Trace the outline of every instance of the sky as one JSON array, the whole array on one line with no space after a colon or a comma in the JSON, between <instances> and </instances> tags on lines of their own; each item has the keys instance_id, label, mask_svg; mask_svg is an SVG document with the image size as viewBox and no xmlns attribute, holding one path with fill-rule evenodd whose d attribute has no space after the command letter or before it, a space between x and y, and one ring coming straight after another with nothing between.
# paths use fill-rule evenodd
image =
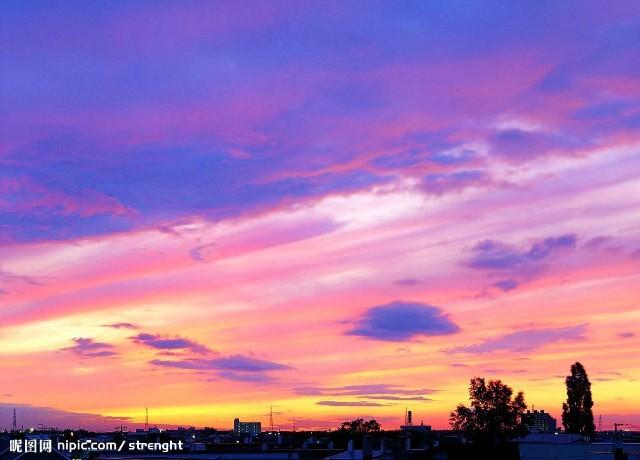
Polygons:
<instances>
[{"instance_id":1,"label":"sky","mask_svg":"<svg viewBox=\"0 0 640 460\"><path fill-rule=\"evenodd\" d=\"M591 379L596 420L640 425L640 156L640 6L639 2L458 1L140 2L4 1L0 10L0 428L10 428L13 407L20 425L84 426L111 430L116 425L141 426L147 406L151 424L230 428L234 417L267 423L271 406L276 427L332 428L355 417L376 418L387 430L398 427L408 407L423 423L446 429L450 411L467 400L469 380L475 376L499 379L525 395L526 402L559 418L571 363L582 361Z\"/></svg>"}]
</instances>

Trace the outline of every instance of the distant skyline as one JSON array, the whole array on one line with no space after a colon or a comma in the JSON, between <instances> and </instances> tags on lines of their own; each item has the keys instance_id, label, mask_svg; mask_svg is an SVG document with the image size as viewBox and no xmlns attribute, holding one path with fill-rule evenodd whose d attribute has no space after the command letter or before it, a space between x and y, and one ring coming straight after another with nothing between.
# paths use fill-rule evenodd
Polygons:
<instances>
[{"instance_id":1,"label":"distant skyline","mask_svg":"<svg viewBox=\"0 0 640 460\"><path fill-rule=\"evenodd\" d=\"M14 406L24 422L104 428L144 423L144 407L150 407L151 424L230 427L235 417L265 421L271 405L280 427L329 428L356 417L376 418L386 430L398 426L408 405L418 422L447 429L449 412L466 397L470 377L498 378L559 420L570 364L581 360L592 380L595 421L640 423L640 117L640 3L632 1L298 2L272 1L142 2L8 1L0 5L0 425L9 429Z\"/></svg>"}]
</instances>

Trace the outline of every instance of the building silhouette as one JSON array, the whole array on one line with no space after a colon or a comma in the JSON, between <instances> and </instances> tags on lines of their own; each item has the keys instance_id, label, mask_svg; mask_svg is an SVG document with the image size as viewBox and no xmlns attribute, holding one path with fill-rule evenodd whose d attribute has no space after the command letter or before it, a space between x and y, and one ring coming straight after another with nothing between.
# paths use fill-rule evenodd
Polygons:
<instances>
[{"instance_id":1,"label":"building silhouette","mask_svg":"<svg viewBox=\"0 0 640 460\"><path fill-rule=\"evenodd\" d=\"M253 436L257 436L261 431L261 422L241 422L237 417L234 421L234 431L236 435L240 435L247 434Z\"/></svg>"},{"instance_id":2,"label":"building silhouette","mask_svg":"<svg viewBox=\"0 0 640 460\"><path fill-rule=\"evenodd\" d=\"M527 410L524 419L525 424L531 433L550 433L555 432L557 425L556 419L550 416L551 415L543 410L532 410L534 411Z\"/></svg>"}]
</instances>

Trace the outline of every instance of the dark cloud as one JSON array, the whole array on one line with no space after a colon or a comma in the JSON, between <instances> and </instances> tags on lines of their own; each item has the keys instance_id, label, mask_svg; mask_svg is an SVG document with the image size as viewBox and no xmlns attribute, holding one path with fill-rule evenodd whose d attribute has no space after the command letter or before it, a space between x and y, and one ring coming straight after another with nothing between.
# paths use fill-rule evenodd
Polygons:
<instances>
[{"instance_id":1,"label":"dark cloud","mask_svg":"<svg viewBox=\"0 0 640 460\"><path fill-rule=\"evenodd\" d=\"M158 366L187 370L204 371L213 371L218 378L230 380L248 382L267 382L273 380L272 372L291 370L290 366L283 364L253 357L235 354L227 357L219 357L207 359L201 358L193 358L169 360L154 359L149 363Z\"/></svg>"},{"instance_id":2,"label":"dark cloud","mask_svg":"<svg viewBox=\"0 0 640 460\"><path fill-rule=\"evenodd\" d=\"M215 254L217 244L213 243L209 243L207 244L203 244L193 248L189 252L192 259L195 261L203 263L209 262Z\"/></svg>"},{"instance_id":3,"label":"dark cloud","mask_svg":"<svg viewBox=\"0 0 640 460\"><path fill-rule=\"evenodd\" d=\"M584 324L581 325L561 328L531 329L518 331L504 335L493 337L478 343L452 348L444 351L448 353L469 353L473 354L482 353L489 353L499 351L505 351L526 352L559 342L584 340L587 326Z\"/></svg>"},{"instance_id":4,"label":"dark cloud","mask_svg":"<svg viewBox=\"0 0 640 460\"><path fill-rule=\"evenodd\" d=\"M620 338L624 339L631 338L635 337L635 333L631 332L622 332L617 335Z\"/></svg>"},{"instance_id":5,"label":"dark cloud","mask_svg":"<svg viewBox=\"0 0 640 460\"><path fill-rule=\"evenodd\" d=\"M294 392L299 395L318 396L345 396L372 397L372 395L383 396L391 396L395 397L400 396L419 396L436 393L437 390L425 388L407 388L403 386L384 384L365 384L363 385L352 385L333 387L317 387L311 386L294 388Z\"/></svg>"},{"instance_id":6,"label":"dark cloud","mask_svg":"<svg viewBox=\"0 0 640 460\"><path fill-rule=\"evenodd\" d=\"M342 407L378 407L387 406L387 404L377 403L378 402L360 401L342 401L324 400L316 402L317 405L325 406Z\"/></svg>"},{"instance_id":7,"label":"dark cloud","mask_svg":"<svg viewBox=\"0 0 640 460\"><path fill-rule=\"evenodd\" d=\"M394 282L396 285L408 287L419 285L424 283L423 282L417 279L413 278L404 278L406 279L401 279L397 280Z\"/></svg>"},{"instance_id":8,"label":"dark cloud","mask_svg":"<svg viewBox=\"0 0 640 460\"><path fill-rule=\"evenodd\" d=\"M114 346L110 344L101 342L97 342L92 338L73 338L73 345L68 347L62 348L61 351L66 351L71 352L83 358L89 358L110 357L118 354L113 350Z\"/></svg>"},{"instance_id":9,"label":"dark cloud","mask_svg":"<svg viewBox=\"0 0 640 460\"><path fill-rule=\"evenodd\" d=\"M461 148L459 149L453 149L448 151L435 153L429 157L429 160L434 163L441 165L457 165L469 162L477 158L477 152L467 148Z\"/></svg>"},{"instance_id":10,"label":"dark cloud","mask_svg":"<svg viewBox=\"0 0 640 460\"><path fill-rule=\"evenodd\" d=\"M599 374L606 375L615 376L619 377L622 376L622 373L617 371L603 371L601 372L596 372Z\"/></svg>"},{"instance_id":11,"label":"dark cloud","mask_svg":"<svg viewBox=\"0 0 640 460\"><path fill-rule=\"evenodd\" d=\"M274 377L266 373L246 372L222 371L217 373L218 377L223 379L235 381L240 382L267 383L275 381Z\"/></svg>"},{"instance_id":12,"label":"dark cloud","mask_svg":"<svg viewBox=\"0 0 640 460\"><path fill-rule=\"evenodd\" d=\"M148 362L151 364L157 366L167 367L180 369L199 370L211 370L216 368L208 365L208 360L197 360L193 359L179 360L167 360L155 359Z\"/></svg>"},{"instance_id":13,"label":"dark cloud","mask_svg":"<svg viewBox=\"0 0 640 460\"><path fill-rule=\"evenodd\" d=\"M0 282L9 283L20 283L25 284L31 286L40 286L43 284L41 280L35 277L31 276L18 274L11 272L0 270Z\"/></svg>"},{"instance_id":14,"label":"dark cloud","mask_svg":"<svg viewBox=\"0 0 640 460\"><path fill-rule=\"evenodd\" d=\"M474 246L472 250L474 254L469 263L469 267L480 270L493 270L497 271L506 270L531 270L541 261L556 252L574 249L578 240L575 234L565 234L555 237L549 237L534 243L526 250L519 250L511 246L492 240L485 240L478 243Z\"/></svg>"},{"instance_id":15,"label":"dark cloud","mask_svg":"<svg viewBox=\"0 0 640 460\"><path fill-rule=\"evenodd\" d=\"M426 175L422 181L422 187L426 192L438 195L454 191L459 191L471 186L484 185L490 183L489 175L486 172L478 170L467 170L448 173L434 173Z\"/></svg>"},{"instance_id":16,"label":"dark cloud","mask_svg":"<svg viewBox=\"0 0 640 460\"><path fill-rule=\"evenodd\" d=\"M530 131L519 129L505 129L497 132L490 137L490 141L492 153L501 156L507 157L513 160L518 160L535 157L549 153L555 150L570 150L585 144L578 142L574 139L553 134L536 131Z\"/></svg>"},{"instance_id":17,"label":"dark cloud","mask_svg":"<svg viewBox=\"0 0 640 460\"><path fill-rule=\"evenodd\" d=\"M496 375L504 372L504 370L500 368L486 368L482 369L482 371L483 373Z\"/></svg>"},{"instance_id":18,"label":"dark cloud","mask_svg":"<svg viewBox=\"0 0 640 460\"><path fill-rule=\"evenodd\" d=\"M506 292L516 289L519 285L517 281L512 279L504 279L493 283L493 286L498 288Z\"/></svg>"},{"instance_id":19,"label":"dark cloud","mask_svg":"<svg viewBox=\"0 0 640 460\"><path fill-rule=\"evenodd\" d=\"M283 370L290 369L290 367L286 365L269 361L241 355L230 355L232 356L218 358L211 360L217 368L231 371L250 372L261 372L277 370Z\"/></svg>"},{"instance_id":20,"label":"dark cloud","mask_svg":"<svg viewBox=\"0 0 640 460\"><path fill-rule=\"evenodd\" d=\"M134 330L139 328L138 326L132 323L126 322L115 322L117 323L104 324L103 327L107 327L117 329L130 329Z\"/></svg>"},{"instance_id":21,"label":"dark cloud","mask_svg":"<svg viewBox=\"0 0 640 460\"><path fill-rule=\"evenodd\" d=\"M576 249L578 238L573 234L565 234L538 240L523 247L518 247L501 242L489 239L478 242L471 249L472 254L466 264L472 269L486 272L491 284L485 287L476 295L480 297L488 296L495 288L505 293L514 290L522 285L535 279L542 275L549 265L548 260L553 254L560 254Z\"/></svg>"},{"instance_id":22,"label":"dark cloud","mask_svg":"<svg viewBox=\"0 0 640 460\"><path fill-rule=\"evenodd\" d=\"M584 247L588 249L599 249L606 243L611 240L611 237L607 236L597 236L599 237L595 237L588 240L584 243Z\"/></svg>"},{"instance_id":23,"label":"dark cloud","mask_svg":"<svg viewBox=\"0 0 640 460\"><path fill-rule=\"evenodd\" d=\"M383 152L373 160L373 165L377 168L381 168L388 171L395 171L427 165L456 166L472 160L476 155L474 151L467 149L461 144L456 144L447 139L447 133L434 131L412 133L404 147L398 151L388 152Z\"/></svg>"},{"instance_id":24,"label":"dark cloud","mask_svg":"<svg viewBox=\"0 0 640 460\"><path fill-rule=\"evenodd\" d=\"M173 337L167 337L156 334L141 333L131 338L135 343L145 345L156 349L165 350L182 350L201 355L207 354L211 352L210 348L191 340L177 336Z\"/></svg>"},{"instance_id":25,"label":"dark cloud","mask_svg":"<svg viewBox=\"0 0 640 460\"><path fill-rule=\"evenodd\" d=\"M404 396L382 395L369 395L365 396L359 396L359 398L364 399L380 400L397 401L410 401L423 402L434 401L430 398L428 398L421 396Z\"/></svg>"},{"instance_id":26,"label":"dark cloud","mask_svg":"<svg viewBox=\"0 0 640 460\"><path fill-rule=\"evenodd\" d=\"M419 336L437 336L453 334L459 331L459 328L440 308L422 303L416 302L395 301L388 304L373 307L367 310L363 316L358 320L355 325L347 334L360 336L378 340L393 341L400 341L409 340Z\"/></svg>"}]
</instances>

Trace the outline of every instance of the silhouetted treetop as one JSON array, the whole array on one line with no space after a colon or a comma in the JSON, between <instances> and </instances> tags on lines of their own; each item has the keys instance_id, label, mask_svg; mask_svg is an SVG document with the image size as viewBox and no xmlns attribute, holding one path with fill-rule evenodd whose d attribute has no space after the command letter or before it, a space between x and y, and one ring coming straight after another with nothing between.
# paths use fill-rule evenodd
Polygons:
<instances>
[{"instance_id":1,"label":"silhouetted treetop","mask_svg":"<svg viewBox=\"0 0 640 460\"><path fill-rule=\"evenodd\" d=\"M591 384L588 378L586 371L581 363L577 362L571 366L571 375L567 376L565 381L567 389L567 400L563 405L562 421L567 433L581 434L590 438L595 438L595 427L592 409L593 405L591 390Z\"/></svg>"},{"instance_id":2,"label":"silhouetted treetop","mask_svg":"<svg viewBox=\"0 0 640 460\"><path fill-rule=\"evenodd\" d=\"M523 417L527 406L524 400L524 396L521 391L513 398L513 390L499 380L491 380L487 383L484 378L476 377L471 380L469 390L470 408L460 404L450 416L450 423L453 429L464 432L468 437L478 442L494 442L503 441L526 434L527 430L523 422Z\"/></svg>"},{"instance_id":3,"label":"silhouetted treetop","mask_svg":"<svg viewBox=\"0 0 640 460\"><path fill-rule=\"evenodd\" d=\"M380 424L376 420L372 420L366 421L361 418L355 419L357 420L343 422L338 430L354 434L358 433L362 433L379 432L381 429Z\"/></svg>"}]
</instances>

